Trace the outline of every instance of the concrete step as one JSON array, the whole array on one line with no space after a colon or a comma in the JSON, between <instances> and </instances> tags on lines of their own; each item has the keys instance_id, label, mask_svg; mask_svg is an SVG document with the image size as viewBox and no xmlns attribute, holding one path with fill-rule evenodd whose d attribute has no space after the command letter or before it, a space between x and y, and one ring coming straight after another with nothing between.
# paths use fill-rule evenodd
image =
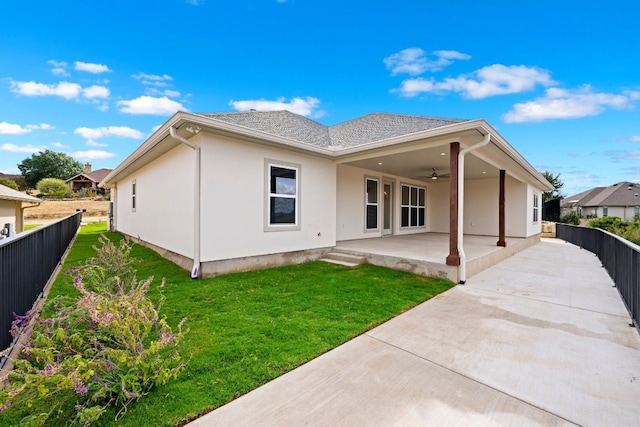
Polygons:
<instances>
[{"instance_id":1,"label":"concrete step","mask_svg":"<svg viewBox=\"0 0 640 427\"><path fill-rule=\"evenodd\" d=\"M325 255L326 256L320 260L333 263L347 266L351 267L359 265L366 263L366 257L362 256L349 254L341 252L332 252Z\"/></svg>"}]
</instances>

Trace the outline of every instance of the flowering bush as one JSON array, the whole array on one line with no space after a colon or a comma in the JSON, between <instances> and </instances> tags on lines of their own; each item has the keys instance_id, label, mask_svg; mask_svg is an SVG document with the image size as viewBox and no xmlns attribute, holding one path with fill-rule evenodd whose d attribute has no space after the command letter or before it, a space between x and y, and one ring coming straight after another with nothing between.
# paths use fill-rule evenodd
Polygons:
<instances>
[{"instance_id":1,"label":"flowering bush","mask_svg":"<svg viewBox=\"0 0 640 427\"><path fill-rule=\"evenodd\" d=\"M184 335L189 331L183 330L184 318L174 333L159 312L162 301L156 305L146 296L154 277L141 281L136 280L130 257L131 246L125 241L116 246L103 236L101 240L103 248L96 248L98 256L89 260L82 266L71 270L75 272L74 285L81 295L74 303L65 305L60 299L53 302L55 315L38 322L9 375L7 387L0 389L0 411L15 406L28 412L21 425L38 426L58 421L68 425L87 425L101 417L107 407L111 405L121 408L118 414L123 413L129 403L145 394L152 388L176 377L184 368L184 361L180 354ZM20 325L30 320L28 316L16 316L12 331L17 331Z\"/></svg>"}]
</instances>

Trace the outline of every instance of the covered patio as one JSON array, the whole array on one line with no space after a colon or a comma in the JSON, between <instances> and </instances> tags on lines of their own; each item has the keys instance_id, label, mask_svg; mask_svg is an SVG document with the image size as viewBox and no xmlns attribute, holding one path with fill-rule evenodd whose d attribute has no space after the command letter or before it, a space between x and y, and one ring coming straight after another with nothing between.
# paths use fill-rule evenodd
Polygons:
<instances>
[{"instance_id":1,"label":"covered patio","mask_svg":"<svg viewBox=\"0 0 640 427\"><path fill-rule=\"evenodd\" d=\"M365 257L368 263L410 272L426 276L446 278L455 282L459 280L457 266L447 265L446 260L449 253L449 233L440 233L428 232L416 234L389 236L374 238L340 241L336 243L335 251ZM506 246L496 246L497 236L464 235L463 240L467 260L466 264L467 276L469 277L485 269L538 242L539 236L527 238L506 237Z\"/></svg>"}]
</instances>

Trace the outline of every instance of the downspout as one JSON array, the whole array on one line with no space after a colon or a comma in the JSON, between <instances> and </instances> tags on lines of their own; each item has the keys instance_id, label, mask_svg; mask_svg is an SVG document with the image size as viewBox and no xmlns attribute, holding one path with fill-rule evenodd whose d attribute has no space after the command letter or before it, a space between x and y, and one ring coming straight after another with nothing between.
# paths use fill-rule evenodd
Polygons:
<instances>
[{"instance_id":1,"label":"downspout","mask_svg":"<svg viewBox=\"0 0 640 427\"><path fill-rule=\"evenodd\" d=\"M200 146L191 142L177 134L175 129L172 125L169 130L171 136L178 141L194 149L196 155L195 164L194 199L194 253L193 266L191 272L191 279L197 279L200 274L200 251L201 247L200 242L200 233L201 227L200 214L201 192L200 188L201 176L201 151Z\"/></svg>"},{"instance_id":2,"label":"downspout","mask_svg":"<svg viewBox=\"0 0 640 427\"><path fill-rule=\"evenodd\" d=\"M458 267L459 284L463 285L466 281L466 256L463 245L464 211L464 158L465 154L482 147L486 145L490 142L491 134L487 133L481 142L472 146L465 148L459 152L458 163L458 237L457 235L458 243L458 249L460 260L459 269Z\"/></svg>"}]
</instances>

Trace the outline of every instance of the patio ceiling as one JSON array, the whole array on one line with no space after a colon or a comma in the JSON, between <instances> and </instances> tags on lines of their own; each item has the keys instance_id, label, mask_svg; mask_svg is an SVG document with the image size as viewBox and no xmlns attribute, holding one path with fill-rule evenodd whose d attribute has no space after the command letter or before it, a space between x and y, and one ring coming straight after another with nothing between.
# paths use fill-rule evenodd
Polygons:
<instances>
[{"instance_id":1,"label":"patio ceiling","mask_svg":"<svg viewBox=\"0 0 640 427\"><path fill-rule=\"evenodd\" d=\"M385 174L394 175L417 179L421 176L423 181L432 182L430 176L435 168L438 175L445 175L450 173L450 161L449 144L434 147L422 148L407 152L390 154L382 154L370 158L344 162L344 164L376 171ZM465 156L465 179L499 178L499 169L471 153Z\"/></svg>"}]
</instances>

